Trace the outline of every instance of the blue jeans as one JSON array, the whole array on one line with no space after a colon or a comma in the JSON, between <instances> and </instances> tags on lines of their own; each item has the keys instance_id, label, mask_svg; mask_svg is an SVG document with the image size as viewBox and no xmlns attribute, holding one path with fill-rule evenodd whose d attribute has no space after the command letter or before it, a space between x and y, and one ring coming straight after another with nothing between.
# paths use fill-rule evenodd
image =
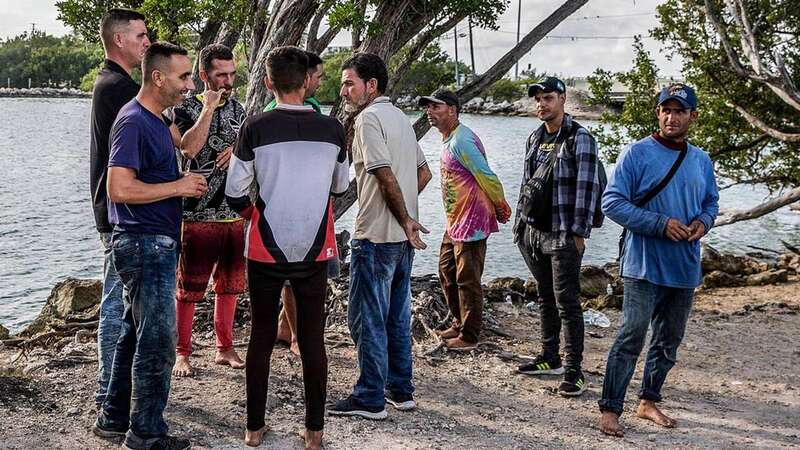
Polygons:
<instances>
[{"instance_id":1,"label":"blue jeans","mask_svg":"<svg viewBox=\"0 0 800 450\"><path fill-rule=\"evenodd\" d=\"M624 278L623 322L615 341L609 352L602 392L602 398L599 402L600 409L621 415L626 391L635 368L638 357L644 345L649 324L653 327L649 351L647 355L639 397L643 400L661 401L661 390L668 373L676 362L677 350L682 340L693 302L694 289L659 286L640 279Z\"/></svg>"},{"instance_id":2,"label":"blue jeans","mask_svg":"<svg viewBox=\"0 0 800 450\"><path fill-rule=\"evenodd\" d=\"M167 434L168 428L163 418L170 388L171 372L176 356L176 314L175 305L176 271L180 245L173 238L161 235L114 233L112 241L113 262L125 288L123 320L119 339L117 343L109 388L98 422L101 427L109 429L125 429L130 424L125 443L133 449L145 449Z\"/></svg>"},{"instance_id":3,"label":"blue jeans","mask_svg":"<svg viewBox=\"0 0 800 450\"><path fill-rule=\"evenodd\" d=\"M99 315L99 320L97 340L98 358L97 387L95 395L95 402L98 408L102 406L106 396L111 373L114 354L121 327L124 308L123 303L123 285L114 266L112 258L111 233L101 233L100 237L104 248L103 290Z\"/></svg>"},{"instance_id":4,"label":"blue jeans","mask_svg":"<svg viewBox=\"0 0 800 450\"><path fill-rule=\"evenodd\" d=\"M385 389L397 394L412 394L414 390L412 382L411 325L411 294L410 279L414 250L408 242L374 244L368 240L358 239L351 242L350 288L348 312L348 323L352 338L356 344L360 375L354 388L353 397L362 404L369 407L383 407L385 403Z\"/></svg>"}]
</instances>

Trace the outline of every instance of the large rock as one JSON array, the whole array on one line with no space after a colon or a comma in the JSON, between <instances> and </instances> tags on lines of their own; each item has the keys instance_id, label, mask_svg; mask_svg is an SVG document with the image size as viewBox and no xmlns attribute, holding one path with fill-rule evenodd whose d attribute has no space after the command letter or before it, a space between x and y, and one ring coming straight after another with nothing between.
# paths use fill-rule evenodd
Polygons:
<instances>
[{"instance_id":1,"label":"large rock","mask_svg":"<svg viewBox=\"0 0 800 450\"><path fill-rule=\"evenodd\" d=\"M606 294L607 286L612 281L610 276L603 268L595 266L588 265L586 266L582 266L580 272L580 282L581 296L587 298L593 298Z\"/></svg>"},{"instance_id":2,"label":"large rock","mask_svg":"<svg viewBox=\"0 0 800 450\"><path fill-rule=\"evenodd\" d=\"M486 285L486 289L484 289L484 297L489 302L502 302L506 300L506 296L511 296L512 300L518 300L529 297L526 294L525 281L519 278L513 277L501 277L492 280Z\"/></svg>"},{"instance_id":3,"label":"large rock","mask_svg":"<svg viewBox=\"0 0 800 450\"><path fill-rule=\"evenodd\" d=\"M750 286L759 286L787 282L789 273L787 269L781 269L777 270L772 270L747 276L746 279L746 284Z\"/></svg>"},{"instance_id":4,"label":"large rock","mask_svg":"<svg viewBox=\"0 0 800 450\"><path fill-rule=\"evenodd\" d=\"M726 287L733 287L742 286L746 283L742 278L719 270L715 270L707 274L703 278L702 288L707 289Z\"/></svg>"},{"instance_id":5,"label":"large rock","mask_svg":"<svg viewBox=\"0 0 800 450\"><path fill-rule=\"evenodd\" d=\"M9 338L10 336L9 330L0 324L0 340L4 340Z\"/></svg>"},{"instance_id":6,"label":"large rock","mask_svg":"<svg viewBox=\"0 0 800 450\"><path fill-rule=\"evenodd\" d=\"M40 332L47 330L51 324L61 322L69 316L78 315L86 315L93 316L101 300L102 290L102 284L101 280L68 278L56 284L37 318L18 335L25 337L30 337Z\"/></svg>"},{"instance_id":7,"label":"large rock","mask_svg":"<svg viewBox=\"0 0 800 450\"><path fill-rule=\"evenodd\" d=\"M796 273L800 273L800 255L793 253L786 253L780 255L777 260L777 267L781 269L785 269L790 270Z\"/></svg>"},{"instance_id":8,"label":"large rock","mask_svg":"<svg viewBox=\"0 0 800 450\"><path fill-rule=\"evenodd\" d=\"M720 271L735 275L748 275L760 272L767 269L767 265L746 257L721 253L709 245L703 243L701 253L701 262L703 273L707 273L715 271Z\"/></svg>"}]
</instances>

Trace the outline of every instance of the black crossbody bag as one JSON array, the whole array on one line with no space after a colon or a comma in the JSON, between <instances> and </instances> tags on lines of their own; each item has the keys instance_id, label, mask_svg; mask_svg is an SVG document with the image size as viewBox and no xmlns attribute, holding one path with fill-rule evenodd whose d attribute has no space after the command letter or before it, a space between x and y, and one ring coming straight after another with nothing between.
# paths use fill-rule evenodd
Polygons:
<instances>
[{"instance_id":1,"label":"black crossbody bag","mask_svg":"<svg viewBox=\"0 0 800 450\"><path fill-rule=\"evenodd\" d=\"M688 145L683 148L667 174L665 176L657 185L634 205L640 208L643 207L666 187L672 179L680 167L688 151ZM626 235L627 235L627 229L623 227L618 243L619 253L618 259L619 265L619 276L622 277L623 271L623 259Z\"/></svg>"}]
</instances>

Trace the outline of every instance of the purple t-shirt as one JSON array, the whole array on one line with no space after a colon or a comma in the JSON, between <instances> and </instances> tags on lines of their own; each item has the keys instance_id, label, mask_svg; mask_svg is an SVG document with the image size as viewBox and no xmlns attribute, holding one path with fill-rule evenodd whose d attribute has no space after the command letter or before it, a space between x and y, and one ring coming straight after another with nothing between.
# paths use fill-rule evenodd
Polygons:
<instances>
[{"instance_id":1,"label":"purple t-shirt","mask_svg":"<svg viewBox=\"0 0 800 450\"><path fill-rule=\"evenodd\" d=\"M109 167L122 167L134 169L138 180L145 183L152 184L171 182L177 180L180 175L173 143L169 129L162 119L146 109L134 98L121 109L112 128L110 139L110 150ZM116 231L139 234L159 234L169 236L179 241L182 211L181 197L173 197L163 200L146 204L125 204L108 201L110 222Z\"/></svg>"}]
</instances>

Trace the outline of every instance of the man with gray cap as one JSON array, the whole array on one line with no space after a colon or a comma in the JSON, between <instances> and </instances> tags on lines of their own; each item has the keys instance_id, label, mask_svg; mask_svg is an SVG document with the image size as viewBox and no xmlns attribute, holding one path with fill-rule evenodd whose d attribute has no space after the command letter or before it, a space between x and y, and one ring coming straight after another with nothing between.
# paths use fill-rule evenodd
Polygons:
<instances>
[{"instance_id":1,"label":"man with gray cap","mask_svg":"<svg viewBox=\"0 0 800 450\"><path fill-rule=\"evenodd\" d=\"M518 368L519 372L530 375L565 375L557 391L563 396L579 396L586 390L586 383L581 370L584 334L584 328L580 296L580 267L585 248L585 239L589 238L592 228L601 226L603 217L598 206L606 178L599 161L595 140L589 132L565 113L566 87L562 81L554 77L550 77L530 87L528 95L536 100L538 117L543 123L527 140L524 174L519 200L515 228L515 240L528 267L536 280L540 299L542 352L533 361ZM559 350L562 323L564 327L566 365L562 366Z\"/></svg>"},{"instance_id":2,"label":"man with gray cap","mask_svg":"<svg viewBox=\"0 0 800 450\"><path fill-rule=\"evenodd\" d=\"M703 150L687 142L688 130L698 117L696 95L691 87L681 84L672 84L661 91L656 111L660 130L628 146L620 155L602 203L603 212L625 229L620 262L620 274L624 280L623 323L609 352L602 392L600 428L604 434L621 437L624 433L618 419L623 410L625 394L647 335L648 327L652 325L652 337L644 368L636 416L668 428L676 427L676 421L662 413L655 405L661 401L661 390L668 373L675 363L691 309L695 288L702 283L699 240L712 228L718 212L718 193L711 158Z\"/></svg>"},{"instance_id":3,"label":"man with gray cap","mask_svg":"<svg viewBox=\"0 0 800 450\"><path fill-rule=\"evenodd\" d=\"M483 297L481 278L483 272L487 241L490 234L498 231L498 221L505 224L511 216L511 209L505 199L502 184L488 164L485 150L479 137L469 128L459 122L460 101L453 91L438 91L431 96L420 97L419 104L425 111L431 126L437 128L443 137L441 156L441 182L443 201L447 219L447 226L441 245L439 259L439 277L445 297L454 320L450 328L438 333L449 349L463 351L475 349L482 326L482 311Z\"/></svg>"}]
</instances>

